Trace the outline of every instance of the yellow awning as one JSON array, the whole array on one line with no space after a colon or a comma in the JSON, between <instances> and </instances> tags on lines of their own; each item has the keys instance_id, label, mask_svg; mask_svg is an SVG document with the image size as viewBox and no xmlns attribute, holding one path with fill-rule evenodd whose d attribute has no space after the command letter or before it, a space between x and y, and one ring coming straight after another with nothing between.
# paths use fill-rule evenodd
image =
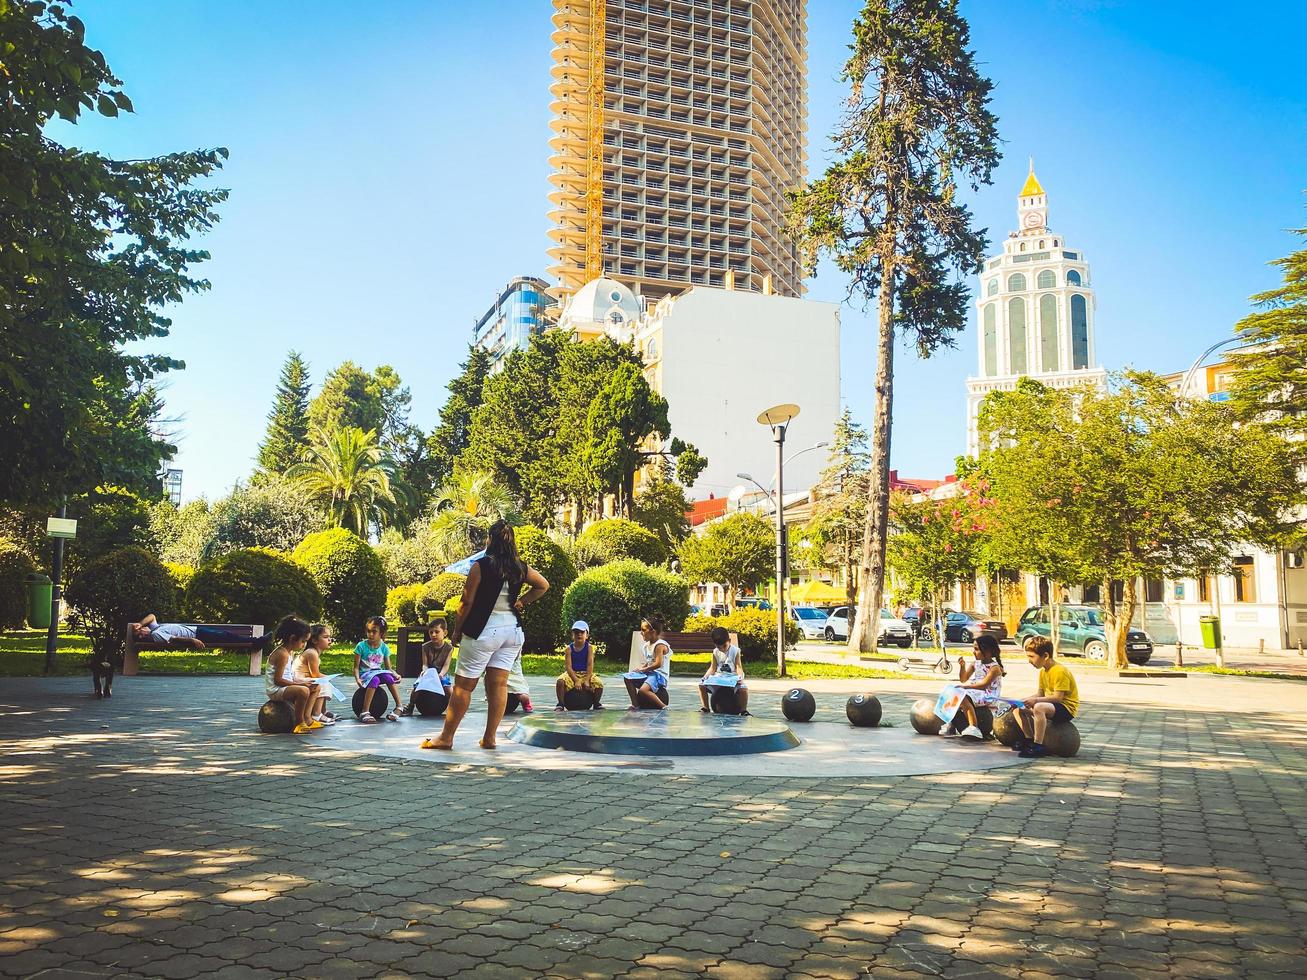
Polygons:
<instances>
[{"instance_id":1,"label":"yellow awning","mask_svg":"<svg viewBox=\"0 0 1307 980\"><path fill-rule=\"evenodd\" d=\"M789 598L792 603L814 603L841 602L846 600L846 593L841 589L836 588L822 581L814 580L789 588Z\"/></svg>"}]
</instances>

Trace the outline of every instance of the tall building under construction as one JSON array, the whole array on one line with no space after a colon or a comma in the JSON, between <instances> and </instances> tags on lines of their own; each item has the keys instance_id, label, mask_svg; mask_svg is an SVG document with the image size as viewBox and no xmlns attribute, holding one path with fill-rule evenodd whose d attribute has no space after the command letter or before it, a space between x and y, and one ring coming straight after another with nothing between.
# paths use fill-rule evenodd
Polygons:
<instances>
[{"instance_id":1,"label":"tall building under construction","mask_svg":"<svg viewBox=\"0 0 1307 980\"><path fill-rule=\"evenodd\" d=\"M554 34L550 272L567 292L605 273L654 298L701 284L800 296L802 285L797 251L784 234L786 192L800 185L806 176L806 0L555 0Z\"/></svg>"}]
</instances>

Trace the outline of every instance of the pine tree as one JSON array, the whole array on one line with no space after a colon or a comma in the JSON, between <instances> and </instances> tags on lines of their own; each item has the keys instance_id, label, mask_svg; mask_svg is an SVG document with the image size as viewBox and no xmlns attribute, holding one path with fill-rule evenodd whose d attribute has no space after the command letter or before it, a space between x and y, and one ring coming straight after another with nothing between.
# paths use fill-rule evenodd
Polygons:
<instances>
[{"instance_id":1,"label":"pine tree","mask_svg":"<svg viewBox=\"0 0 1307 980\"><path fill-rule=\"evenodd\" d=\"M869 461L866 430L852 419L850 411L846 409L836 424L827 463L819 478L811 519L802 531L810 545L816 566L842 569L845 575L846 598L851 606L855 603L858 583L857 571L862 552L862 542L867 510Z\"/></svg>"},{"instance_id":2,"label":"pine tree","mask_svg":"<svg viewBox=\"0 0 1307 980\"><path fill-rule=\"evenodd\" d=\"M442 486L452 475L456 462L469 445L472 413L481 404L483 387L490 368L489 354L482 348L473 345L469 348L467 360L461 365L460 373L448 383L449 394L441 411L439 423L427 439L427 451L430 461L431 479L434 486Z\"/></svg>"},{"instance_id":3,"label":"pine tree","mask_svg":"<svg viewBox=\"0 0 1307 980\"><path fill-rule=\"evenodd\" d=\"M1232 405L1243 419L1263 424L1287 436L1307 436L1307 247L1273 263L1283 270L1283 286L1252 296L1252 302L1262 309L1239 320L1235 329L1248 346L1233 355L1232 360L1238 367L1231 390ZM1307 239L1307 227L1295 232Z\"/></svg>"},{"instance_id":4,"label":"pine tree","mask_svg":"<svg viewBox=\"0 0 1307 980\"><path fill-rule=\"evenodd\" d=\"M861 560L857 616L848 641L851 651L874 649L884 575L889 516L889 467L896 334L905 338L924 358L949 345L967 323L968 289L957 277L980 270L987 242L983 231L974 230L971 211L958 200L959 184L986 184L999 158L995 117L989 109L991 82L978 72L966 20L957 12L958 0L867 0L854 23L852 52L842 75L852 88L847 110L834 135L836 159L821 177L793 196L792 226L810 272L815 272L817 256L827 253L851 280L850 291L877 305L874 405L870 437L870 486Z\"/></svg>"},{"instance_id":5,"label":"pine tree","mask_svg":"<svg viewBox=\"0 0 1307 980\"><path fill-rule=\"evenodd\" d=\"M258 464L261 472L268 476L281 475L292 466L305 460L308 437L308 394L310 387L307 365L298 351L290 351L282 370L272 409L269 414L265 438L259 449Z\"/></svg>"}]
</instances>

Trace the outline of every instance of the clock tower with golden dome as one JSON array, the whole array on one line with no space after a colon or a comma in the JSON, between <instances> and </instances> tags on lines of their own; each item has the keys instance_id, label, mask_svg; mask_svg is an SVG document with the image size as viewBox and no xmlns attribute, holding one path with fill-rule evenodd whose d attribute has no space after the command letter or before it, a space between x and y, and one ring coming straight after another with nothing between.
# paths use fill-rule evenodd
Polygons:
<instances>
[{"instance_id":1,"label":"clock tower with golden dome","mask_svg":"<svg viewBox=\"0 0 1307 980\"><path fill-rule=\"evenodd\" d=\"M1105 385L1107 372L1097 366L1094 338L1094 295L1085 253L1068 247L1060 234L1049 229L1047 196L1031 165L1028 176L1018 195L1018 230L1009 234L1001 254L986 260L980 278L977 306L979 331L978 375L968 379L968 454L978 454L977 417L979 405L990 391L1014 389L1019 377L1030 376L1053 388L1086 384Z\"/></svg>"}]
</instances>

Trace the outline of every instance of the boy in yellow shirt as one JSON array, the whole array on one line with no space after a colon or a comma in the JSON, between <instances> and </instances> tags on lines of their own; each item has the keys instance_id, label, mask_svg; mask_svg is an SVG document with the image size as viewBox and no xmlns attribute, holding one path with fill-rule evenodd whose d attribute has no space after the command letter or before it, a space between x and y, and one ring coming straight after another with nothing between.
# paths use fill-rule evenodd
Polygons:
<instances>
[{"instance_id":1,"label":"boy in yellow shirt","mask_svg":"<svg viewBox=\"0 0 1307 980\"><path fill-rule=\"evenodd\" d=\"M1054 659L1051 639L1043 636L1030 636L1023 644L1029 663L1039 670L1037 694L1024 700L1024 707L1016 711L1016 720L1022 733L1012 748L1023 758L1038 758L1046 755L1043 743L1048 723L1070 722L1077 715L1079 706L1078 689L1075 679L1069 670Z\"/></svg>"}]
</instances>

